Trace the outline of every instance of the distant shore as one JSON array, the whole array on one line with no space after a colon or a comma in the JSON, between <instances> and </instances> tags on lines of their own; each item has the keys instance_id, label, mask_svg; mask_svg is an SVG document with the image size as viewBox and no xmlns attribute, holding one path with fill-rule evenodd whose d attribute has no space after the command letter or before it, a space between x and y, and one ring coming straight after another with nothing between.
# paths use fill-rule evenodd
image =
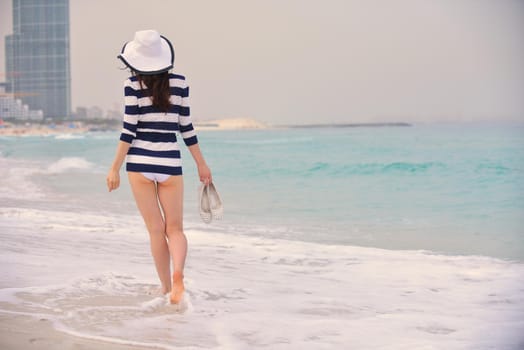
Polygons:
<instances>
[{"instance_id":1,"label":"distant shore","mask_svg":"<svg viewBox=\"0 0 524 350\"><path fill-rule=\"evenodd\" d=\"M291 125L285 125L281 127L294 128L336 128L357 127L409 127L413 125L408 123L402 122L386 122L388 123L380 122L375 123L337 123L315 124Z\"/></svg>"},{"instance_id":2,"label":"distant shore","mask_svg":"<svg viewBox=\"0 0 524 350\"><path fill-rule=\"evenodd\" d=\"M53 123L16 123L4 122L0 124L0 136L40 136L70 134L80 134L88 132L102 132L107 131L112 132L121 130L121 121L110 120L112 121L99 121L95 122L87 121L65 121ZM197 131L202 130L247 130L277 128L278 129L295 128L343 128L366 127L409 127L414 125L405 122L375 123L331 123L319 124L271 125L249 118L226 118L220 119L193 122L194 126Z\"/></svg>"},{"instance_id":3,"label":"distant shore","mask_svg":"<svg viewBox=\"0 0 524 350\"><path fill-rule=\"evenodd\" d=\"M88 132L119 131L121 128L121 121L101 121L94 123L83 121L67 121L54 123L17 123L3 122L0 126L0 136L41 136L67 134L80 134ZM222 119L203 121L197 121L193 122L194 126L196 130L228 130L251 129L265 129L269 127L268 125L253 119L245 118L231 118L227 119Z\"/></svg>"},{"instance_id":4,"label":"distant shore","mask_svg":"<svg viewBox=\"0 0 524 350\"><path fill-rule=\"evenodd\" d=\"M45 136L52 135L75 134L80 134L92 131L112 131L120 129L120 122L116 123L113 121L93 122L77 121L66 121L42 123L31 122L21 123L14 123L3 121L0 125L0 136Z\"/></svg>"},{"instance_id":5,"label":"distant shore","mask_svg":"<svg viewBox=\"0 0 524 350\"><path fill-rule=\"evenodd\" d=\"M225 119L220 119L204 121L199 121L193 122L193 124L197 130L226 130L249 129L265 129L269 127L268 125L262 122L258 121L254 119L246 118L229 118Z\"/></svg>"}]
</instances>

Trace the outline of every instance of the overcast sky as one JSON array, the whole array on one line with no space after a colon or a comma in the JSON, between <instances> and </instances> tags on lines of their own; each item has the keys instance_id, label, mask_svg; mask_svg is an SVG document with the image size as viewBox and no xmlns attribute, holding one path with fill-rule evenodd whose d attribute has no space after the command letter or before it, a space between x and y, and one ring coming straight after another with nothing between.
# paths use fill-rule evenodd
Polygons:
<instances>
[{"instance_id":1,"label":"overcast sky","mask_svg":"<svg viewBox=\"0 0 524 350\"><path fill-rule=\"evenodd\" d=\"M135 30L156 29L172 41L176 52L175 71L186 76L190 87L192 113L195 119L249 117L276 124L329 122L471 120L524 120L524 1L492 0L434 0L368 1L334 0L318 1L296 0L222 0L218 1L132 0L70 0L72 91L72 107L98 105L104 109L121 108L123 101L122 83L127 75L116 57L125 41L132 40ZM11 0L0 0L0 73L5 71L4 36L12 31Z\"/></svg>"}]
</instances>

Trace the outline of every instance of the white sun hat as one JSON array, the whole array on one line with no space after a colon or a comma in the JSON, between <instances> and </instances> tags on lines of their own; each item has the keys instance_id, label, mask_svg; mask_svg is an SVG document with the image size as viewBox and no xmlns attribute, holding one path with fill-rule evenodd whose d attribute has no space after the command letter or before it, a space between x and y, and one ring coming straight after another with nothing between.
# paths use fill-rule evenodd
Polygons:
<instances>
[{"instance_id":1,"label":"white sun hat","mask_svg":"<svg viewBox=\"0 0 524 350\"><path fill-rule=\"evenodd\" d=\"M161 73L169 70L173 68L174 58L174 50L172 45L167 38L161 35L155 30L144 30L136 32L133 40L126 43L123 48L118 58L122 60L128 67L138 73L146 75Z\"/></svg>"}]
</instances>

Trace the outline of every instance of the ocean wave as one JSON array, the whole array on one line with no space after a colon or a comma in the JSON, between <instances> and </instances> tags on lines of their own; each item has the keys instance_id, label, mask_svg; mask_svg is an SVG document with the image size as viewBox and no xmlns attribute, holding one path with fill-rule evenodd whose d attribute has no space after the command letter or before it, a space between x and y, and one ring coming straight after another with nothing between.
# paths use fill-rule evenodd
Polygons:
<instances>
[{"instance_id":1,"label":"ocean wave","mask_svg":"<svg viewBox=\"0 0 524 350\"><path fill-rule=\"evenodd\" d=\"M445 166L443 163L437 162L411 163L407 162L396 162L387 164L382 168L383 172L397 171L406 172L416 172L425 171L431 168L444 168Z\"/></svg>"},{"instance_id":2,"label":"ocean wave","mask_svg":"<svg viewBox=\"0 0 524 350\"><path fill-rule=\"evenodd\" d=\"M72 170L84 170L92 168L94 164L81 157L63 157L49 165L47 169L47 173L52 174L57 174L66 172Z\"/></svg>"},{"instance_id":3,"label":"ocean wave","mask_svg":"<svg viewBox=\"0 0 524 350\"><path fill-rule=\"evenodd\" d=\"M306 170L308 174L312 174L320 172L326 172L331 175L371 175L378 174L401 173L409 174L410 173L421 173L433 170L446 169L446 164L439 162L421 162L423 163L405 162L377 163L368 163L337 165L323 162L318 162Z\"/></svg>"},{"instance_id":4,"label":"ocean wave","mask_svg":"<svg viewBox=\"0 0 524 350\"><path fill-rule=\"evenodd\" d=\"M30 180L31 176L39 172L40 172L39 167L29 162L21 160L16 160L8 158L0 157L0 175L2 179L2 186L0 186L0 198L23 199L39 199L45 197L42 189Z\"/></svg>"},{"instance_id":5,"label":"ocean wave","mask_svg":"<svg viewBox=\"0 0 524 350\"><path fill-rule=\"evenodd\" d=\"M509 168L500 164L487 163L483 163L478 165L475 169L477 173L484 173L492 175L503 175L509 173L512 169Z\"/></svg>"},{"instance_id":6,"label":"ocean wave","mask_svg":"<svg viewBox=\"0 0 524 350\"><path fill-rule=\"evenodd\" d=\"M59 227L36 237L34 229L2 237L6 247L17 248L22 240L40 263L28 262L26 253L12 248L4 262L7 271L14 271L2 281L8 288L0 289L1 312L22 314L52 321L57 330L76 336L121 344L154 346L166 349L184 347L226 349L296 348L321 349L328 334L331 348L387 348L391 344L402 344L409 337L410 343L403 348L416 349L425 347L454 349L466 344L471 348L518 349L520 322L524 301L520 292L524 277L524 265L481 256L446 256L424 251L395 251L372 248L311 243L261 237L233 236L227 232L208 232L188 229L187 233L191 240L191 262L187 270L186 296L190 298L186 311L174 310L162 296L151 295L151 290L157 287L153 262L146 248L145 239L114 237L101 232L75 234ZM63 222L62 214L30 211L29 215ZM484 330L493 328L494 322L505 323L499 337L490 337ZM384 337L361 337L370 329L388 329ZM105 226L82 213L77 213L79 225L88 222ZM133 230L137 223L131 221L123 229ZM287 327L288 332L274 332Z\"/></svg>"},{"instance_id":7,"label":"ocean wave","mask_svg":"<svg viewBox=\"0 0 524 350\"><path fill-rule=\"evenodd\" d=\"M10 310L0 309L0 313L31 316L40 319L49 319L56 330L79 337L132 346L146 346L175 349L164 344L157 344L152 341L127 340L122 336L118 337L104 332L98 332L97 327L93 327L93 323L103 324L107 327L114 327L115 321L122 322L137 320L154 322L159 329L166 318L179 314L189 315L192 311L190 296L186 292L181 303L177 305L170 304L168 295L160 295L155 292L157 285L139 279L135 276L123 273L107 272L102 272L97 274L83 276L60 284L0 289L0 301L11 305Z\"/></svg>"},{"instance_id":8,"label":"ocean wave","mask_svg":"<svg viewBox=\"0 0 524 350\"><path fill-rule=\"evenodd\" d=\"M112 131L107 131L109 132L91 132L87 134L91 139L100 140L114 140L118 138L117 133Z\"/></svg>"},{"instance_id":9,"label":"ocean wave","mask_svg":"<svg viewBox=\"0 0 524 350\"><path fill-rule=\"evenodd\" d=\"M313 137L296 137L294 138L270 138L261 140L251 139L239 139L235 140L235 139L222 140L221 143L226 144L233 144L256 145L278 145L282 144L303 143L308 143L313 142Z\"/></svg>"},{"instance_id":10,"label":"ocean wave","mask_svg":"<svg viewBox=\"0 0 524 350\"><path fill-rule=\"evenodd\" d=\"M91 172L99 171L94 164L81 157L64 157L48 165L43 161L18 159L12 158L0 157L0 175L2 179L2 185L0 188L0 198L21 199L42 199L46 197L46 190L42 186L34 177L40 175L55 175L74 171L87 170Z\"/></svg>"},{"instance_id":11,"label":"ocean wave","mask_svg":"<svg viewBox=\"0 0 524 350\"><path fill-rule=\"evenodd\" d=\"M59 134L55 136L54 139L61 140L82 139L86 138L85 137L85 135L79 134Z\"/></svg>"}]
</instances>

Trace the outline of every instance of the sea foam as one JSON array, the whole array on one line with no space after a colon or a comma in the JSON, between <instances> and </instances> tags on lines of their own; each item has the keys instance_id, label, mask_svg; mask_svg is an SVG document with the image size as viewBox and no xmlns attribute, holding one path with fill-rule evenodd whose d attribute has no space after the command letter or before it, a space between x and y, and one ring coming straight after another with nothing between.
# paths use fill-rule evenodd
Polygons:
<instances>
[{"instance_id":1,"label":"sea foam","mask_svg":"<svg viewBox=\"0 0 524 350\"><path fill-rule=\"evenodd\" d=\"M138 217L16 208L7 208L0 211L2 254L0 262L5 268L1 276L0 312L16 312L52 320L58 330L77 336L128 345L148 344L167 349L173 347L230 349L259 348L289 349L347 348L372 349L380 348L517 349L522 345L524 302L524 264L481 256L445 256L426 251L402 251L300 242L274 238L249 236L218 231L206 232L189 222L186 226L189 248L185 274L187 304L179 309L168 304L166 297L150 294L158 285L145 228ZM90 229L73 231L72 224ZM492 329L497 329L498 337L491 337Z\"/></svg>"},{"instance_id":2,"label":"sea foam","mask_svg":"<svg viewBox=\"0 0 524 350\"><path fill-rule=\"evenodd\" d=\"M79 134L69 134L65 133L67 134L59 134L54 136L55 139L58 140L66 140L81 139L85 138L85 135Z\"/></svg>"},{"instance_id":3,"label":"sea foam","mask_svg":"<svg viewBox=\"0 0 524 350\"><path fill-rule=\"evenodd\" d=\"M77 157L64 157L50 164L47 169L47 173L54 174L62 173L67 171L76 170L84 170L89 169L94 165L88 161L83 158Z\"/></svg>"}]
</instances>

